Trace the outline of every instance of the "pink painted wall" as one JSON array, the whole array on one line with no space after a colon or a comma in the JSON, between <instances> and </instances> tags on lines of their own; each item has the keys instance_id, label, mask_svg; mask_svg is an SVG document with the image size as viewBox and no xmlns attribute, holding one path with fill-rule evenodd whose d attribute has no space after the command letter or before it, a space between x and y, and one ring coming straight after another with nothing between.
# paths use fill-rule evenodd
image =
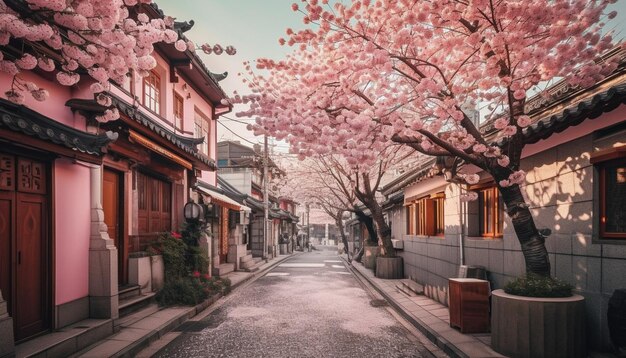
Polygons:
<instances>
[{"instance_id":1,"label":"pink painted wall","mask_svg":"<svg viewBox=\"0 0 626 358\"><path fill-rule=\"evenodd\" d=\"M36 101L30 95L26 95L25 106L43 114L55 120L67 125L72 126L76 125L80 128L84 128L84 123L77 123L69 107L65 106L66 101L72 98L72 91L69 87L62 86L55 82L48 81L30 72L22 72L19 76L25 80L36 83L39 87L48 90L50 96L48 100L43 102ZM4 93L11 88L12 77L0 71L0 95L5 99Z\"/></svg>"},{"instance_id":2,"label":"pink painted wall","mask_svg":"<svg viewBox=\"0 0 626 358\"><path fill-rule=\"evenodd\" d=\"M88 295L89 249L90 225L90 175L89 168L79 164L74 164L68 159L57 159L54 164L55 184L54 210L55 214L55 278L56 290L55 305L66 303Z\"/></svg>"},{"instance_id":3,"label":"pink painted wall","mask_svg":"<svg viewBox=\"0 0 626 358\"><path fill-rule=\"evenodd\" d=\"M157 67L154 69L159 76L161 81L160 105L160 113L156 114L147 109L141 104L143 99L142 84L142 79L137 77L133 83L129 83L124 86L128 91L132 90L138 98L139 108L143 109L143 113L149 116L154 120L160 123L179 134L191 137L195 137L195 112L197 111L201 113L210 120L209 147L209 152L208 154L211 158L216 159L217 127L217 122L212 120L213 112L213 108L211 103L207 102L189 85L187 85L183 78L179 76L179 83L172 83L169 81L170 75L170 68L166 61L157 54L154 54L157 61ZM184 118L182 127L175 121L174 112L174 91L183 98ZM209 184L216 185L216 172L203 171L200 179ZM118 89L114 88L111 91L132 104L133 99Z\"/></svg>"}]
</instances>

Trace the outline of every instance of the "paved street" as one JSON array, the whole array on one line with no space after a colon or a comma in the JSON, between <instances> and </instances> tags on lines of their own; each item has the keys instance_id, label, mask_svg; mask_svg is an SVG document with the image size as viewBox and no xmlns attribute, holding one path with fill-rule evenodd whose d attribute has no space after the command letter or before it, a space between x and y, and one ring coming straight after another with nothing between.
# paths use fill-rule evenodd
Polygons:
<instances>
[{"instance_id":1,"label":"paved street","mask_svg":"<svg viewBox=\"0 0 626 358\"><path fill-rule=\"evenodd\" d=\"M376 357L430 357L431 355L418 340L397 321L378 300L372 300L338 258L335 250L315 251L297 256L280 264L264 276L250 284L239 289L230 296L227 302L201 321L185 323L180 329L184 333L157 353L156 357L338 357L354 355Z\"/></svg>"}]
</instances>

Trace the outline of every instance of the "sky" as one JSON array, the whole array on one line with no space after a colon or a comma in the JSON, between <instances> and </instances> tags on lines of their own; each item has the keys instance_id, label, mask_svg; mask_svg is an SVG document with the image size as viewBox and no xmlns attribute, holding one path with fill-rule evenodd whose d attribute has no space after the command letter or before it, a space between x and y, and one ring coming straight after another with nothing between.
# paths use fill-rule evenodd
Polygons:
<instances>
[{"instance_id":1,"label":"sky","mask_svg":"<svg viewBox=\"0 0 626 358\"><path fill-rule=\"evenodd\" d=\"M212 45L218 43L224 47L230 45L238 49L235 56L222 55L218 56L199 53L207 66L212 72L219 73L228 71L228 77L219 83L228 95L232 95L234 90L244 94L249 92L238 73L245 73L243 61L252 61L260 57L283 58L292 48L279 45L278 39L285 36L285 31L288 27L299 28L303 26L301 13L296 13L291 10L291 0L154 0L166 14L175 17L180 21L194 20L196 25L185 35L197 44L208 43ZM218 140L239 140L242 144L252 146L252 143L262 143L262 137L256 137L246 129L246 125L231 120L251 122L245 119L237 118L233 112L218 119ZM287 145L282 142L271 143L275 154L287 155Z\"/></svg>"},{"instance_id":2,"label":"sky","mask_svg":"<svg viewBox=\"0 0 626 358\"><path fill-rule=\"evenodd\" d=\"M228 56L224 54L220 56L200 54L208 68L217 74L228 70L229 76L219 83L229 96L236 90L241 94L250 93L238 73L245 73L243 62L265 57L276 59L283 58L292 48L279 45L278 39L285 36L285 31L288 27L295 28L303 28L302 14L291 11L292 0L154 0L168 15L176 17L178 21L195 20L195 26L185 35L197 44L208 43L212 45L218 43L223 46L232 45L238 50L236 56ZM230 119L247 122L252 120L237 118L233 112L218 119L218 140L237 140L251 147L253 143L262 143L262 137L256 137L246 129L246 125ZM615 38L623 40L626 36L626 0L617 0L617 2L609 7L609 11L617 10L618 16L612 22L616 32ZM275 154L286 157L287 143L270 141Z\"/></svg>"}]
</instances>

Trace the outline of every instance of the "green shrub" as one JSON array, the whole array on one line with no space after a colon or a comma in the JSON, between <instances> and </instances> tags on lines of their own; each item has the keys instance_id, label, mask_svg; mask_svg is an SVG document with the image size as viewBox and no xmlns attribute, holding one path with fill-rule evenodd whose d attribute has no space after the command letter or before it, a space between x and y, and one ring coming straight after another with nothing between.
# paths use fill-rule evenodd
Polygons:
<instances>
[{"instance_id":1,"label":"green shrub","mask_svg":"<svg viewBox=\"0 0 626 358\"><path fill-rule=\"evenodd\" d=\"M165 280L180 278L188 275L189 270L187 268L185 263L187 246L181 238L180 234L172 232L160 236L148 249L148 253L152 255L163 255L163 258L165 270Z\"/></svg>"},{"instance_id":2,"label":"green shrub","mask_svg":"<svg viewBox=\"0 0 626 358\"><path fill-rule=\"evenodd\" d=\"M198 280L194 280L188 277L182 278L173 278L166 281L163 288L156 294L156 299L159 304L164 306L171 305L196 305L208 297L207 294Z\"/></svg>"},{"instance_id":3,"label":"green shrub","mask_svg":"<svg viewBox=\"0 0 626 358\"><path fill-rule=\"evenodd\" d=\"M512 281L505 285L504 290L507 294L530 297L542 297L546 298L563 297L568 297L572 296L573 286L568 283L561 280L550 277L547 277L535 274L528 274Z\"/></svg>"}]
</instances>

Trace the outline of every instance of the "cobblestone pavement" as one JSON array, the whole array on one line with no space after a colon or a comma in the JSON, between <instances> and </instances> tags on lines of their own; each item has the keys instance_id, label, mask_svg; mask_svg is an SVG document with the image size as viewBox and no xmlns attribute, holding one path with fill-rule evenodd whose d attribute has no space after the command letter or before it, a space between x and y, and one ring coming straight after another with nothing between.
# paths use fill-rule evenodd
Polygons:
<instances>
[{"instance_id":1,"label":"cobblestone pavement","mask_svg":"<svg viewBox=\"0 0 626 358\"><path fill-rule=\"evenodd\" d=\"M342 264L335 251L314 251L287 260L251 284L238 289L226 303L202 320L185 324L179 328L183 333L157 353L156 357L344 357L357 356L380 357L431 357L431 353L388 312L384 302L372 300Z\"/></svg>"}]
</instances>

